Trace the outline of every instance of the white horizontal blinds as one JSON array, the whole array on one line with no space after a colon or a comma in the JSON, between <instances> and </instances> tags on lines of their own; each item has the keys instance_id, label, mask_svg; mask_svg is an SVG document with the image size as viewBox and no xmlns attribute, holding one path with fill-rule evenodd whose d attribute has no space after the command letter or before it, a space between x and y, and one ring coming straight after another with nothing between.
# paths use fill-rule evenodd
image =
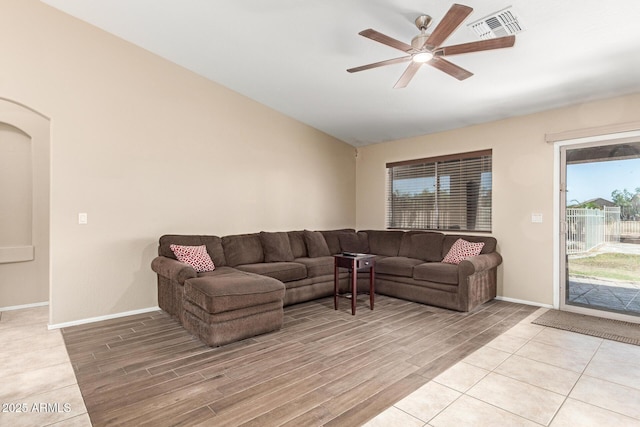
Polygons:
<instances>
[{"instance_id":1,"label":"white horizontal blinds","mask_svg":"<svg viewBox=\"0 0 640 427\"><path fill-rule=\"evenodd\" d=\"M389 197L391 202L388 214L389 221L388 228L418 228L425 229L436 228L437 223L436 187L435 163L394 167L389 169L389 177L392 184L392 192Z\"/></svg>"},{"instance_id":2,"label":"white horizontal blinds","mask_svg":"<svg viewBox=\"0 0 640 427\"><path fill-rule=\"evenodd\" d=\"M492 186L491 165L491 150L477 152L387 164L388 177L387 186L387 226L391 228L474 231L491 231L491 190Z\"/></svg>"},{"instance_id":3,"label":"white horizontal blinds","mask_svg":"<svg viewBox=\"0 0 640 427\"><path fill-rule=\"evenodd\" d=\"M491 231L491 163L490 156L483 156L478 158L464 159L438 163L438 168L439 189L438 193L439 229L448 230Z\"/></svg>"}]
</instances>

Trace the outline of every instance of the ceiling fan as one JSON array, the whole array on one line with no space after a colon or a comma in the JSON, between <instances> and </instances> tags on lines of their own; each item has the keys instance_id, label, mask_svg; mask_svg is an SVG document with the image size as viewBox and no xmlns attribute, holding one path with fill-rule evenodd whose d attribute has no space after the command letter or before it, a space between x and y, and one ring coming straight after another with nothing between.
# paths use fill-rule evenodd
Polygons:
<instances>
[{"instance_id":1,"label":"ceiling fan","mask_svg":"<svg viewBox=\"0 0 640 427\"><path fill-rule=\"evenodd\" d=\"M441 21L429 35L426 31L433 19L427 15L421 15L414 21L421 33L412 39L411 44L407 44L372 29L363 30L358 34L404 52L409 55L348 69L347 71L352 73L388 65L406 62L410 63L393 88L405 88L421 66L427 64L452 76L462 81L474 74L448 61L443 57L472 52L512 47L516 41L514 35L442 47L441 45L473 11L471 7L454 3Z\"/></svg>"}]
</instances>

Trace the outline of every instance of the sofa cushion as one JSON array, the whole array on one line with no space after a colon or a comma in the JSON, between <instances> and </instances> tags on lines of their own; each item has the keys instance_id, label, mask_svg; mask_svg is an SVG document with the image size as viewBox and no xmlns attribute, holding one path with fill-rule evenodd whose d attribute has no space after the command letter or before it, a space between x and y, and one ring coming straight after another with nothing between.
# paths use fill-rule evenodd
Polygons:
<instances>
[{"instance_id":1,"label":"sofa cushion","mask_svg":"<svg viewBox=\"0 0 640 427\"><path fill-rule=\"evenodd\" d=\"M481 242L486 243L482 249L481 254L491 253L496 252L497 248L497 242L494 237L486 236L458 235L459 234L449 234L445 236L442 248L442 257L446 256L454 242L461 238L469 242Z\"/></svg>"},{"instance_id":2,"label":"sofa cushion","mask_svg":"<svg viewBox=\"0 0 640 427\"><path fill-rule=\"evenodd\" d=\"M225 255L228 265L234 267L243 264L252 264L264 262L264 256L261 242L258 233L248 234L224 236L222 239L222 243Z\"/></svg>"},{"instance_id":3,"label":"sofa cushion","mask_svg":"<svg viewBox=\"0 0 640 427\"><path fill-rule=\"evenodd\" d=\"M308 255L306 246L304 238L304 231L290 231L288 233L290 244L294 258L307 257Z\"/></svg>"},{"instance_id":4,"label":"sofa cushion","mask_svg":"<svg viewBox=\"0 0 640 427\"><path fill-rule=\"evenodd\" d=\"M377 260L375 266L375 274L387 274L396 276L411 277L413 276L413 270L414 266L424 263L423 260L401 257L388 257Z\"/></svg>"},{"instance_id":5,"label":"sofa cushion","mask_svg":"<svg viewBox=\"0 0 640 427\"><path fill-rule=\"evenodd\" d=\"M296 258L294 261L305 265L307 270L307 278L313 278L321 276L330 275L334 274L334 256L325 256L323 257L310 258L308 257L300 258Z\"/></svg>"},{"instance_id":6,"label":"sofa cushion","mask_svg":"<svg viewBox=\"0 0 640 427\"><path fill-rule=\"evenodd\" d=\"M338 234L338 237L340 245L340 251L343 252L368 253L369 251L368 237L366 232L343 232Z\"/></svg>"},{"instance_id":7,"label":"sofa cushion","mask_svg":"<svg viewBox=\"0 0 640 427\"><path fill-rule=\"evenodd\" d=\"M414 230L405 231L402 236L397 256L405 257L409 257L411 249L411 236L415 234L422 233L422 231Z\"/></svg>"},{"instance_id":8,"label":"sofa cushion","mask_svg":"<svg viewBox=\"0 0 640 427\"><path fill-rule=\"evenodd\" d=\"M216 267L216 269L212 271L202 272L197 274L197 277L214 276L212 277L235 273L239 270L235 268L227 266L222 266L224 267Z\"/></svg>"},{"instance_id":9,"label":"sofa cushion","mask_svg":"<svg viewBox=\"0 0 640 427\"><path fill-rule=\"evenodd\" d=\"M273 302L280 301L284 298L285 288L284 283L272 278L239 271L229 274L225 274L219 277L208 276L190 279L185 282L185 299L209 313L220 313Z\"/></svg>"},{"instance_id":10,"label":"sofa cushion","mask_svg":"<svg viewBox=\"0 0 640 427\"><path fill-rule=\"evenodd\" d=\"M272 277L283 282L293 281L303 279L307 277L307 270L304 264L294 262L272 262L268 263L245 264L235 267L239 270Z\"/></svg>"},{"instance_id":11,"label":"sofa cushion","mask_svg":"<svg viewBox=\"0 0 640 427\"><path fill-rule=\"evenodd\" d=\"M315 231L304 230L304 236L307 249L309 257L313 258L327 256L331 255L330 251L324 236L321 232Z\"/></svg>"},{"instance_id":12,"label":"sofa cushion","mask_svg":"<svg viewBox=\"0 0 640 427\"><path fill-rule=\"evenodd\" d=\"M185 263L193 267L196 272L203 272L215 270L215 266L211 258L208 253L205 245L195 246L188 246L172 244L171 243L170 248L174 253L178 261Z\"/></svg>"},{"instance_id":13,"label":"sofa cushion","mask_svg":"<svg viewBox=\"0 0 640 427\"><path fill-rule=\"evenodd\" d=\"M288 234L285 232L265 232L263 231L259 234L264 254L264 261L268 263L273 262L289 262L294 260L294 258Z\"/></svg>"},{"instance_id":14,"label":"sofa cushion","mask_svg":"<svg viewBox=\"0 0 640 427\"><path fill-rule=\"evenodd\" d=\"M337 254L341 252L341 248L340 243L339 236L344 233L355 233L355 229L339 229L337 230L333 230L321 231L324 237L326 242L329 249L330 255Z\"/></svg>"},{"instance_id":15,"label":"sofa cushion","mask_svg":"<svg viewBox=\"0 0 640 427\"><path fill-rule=\"evenodd\" d=\"M400 255L432 262L439 262L443 259L442 252L442 247L444 239L444 234L435 232L419 232L417 233L408 233L403 240L403 243ZM407 241L408 241L408 246L403 244ZM407 250L405 255L403 249Z\"/></svg>"},{"instance_id":16,"label":"sofa cushion","mask_svg":"<svg viewBox=\"0 0 640 427\"><path fill-rule=\"evenodd\" d=\"M475 256L479 255L481 251L484 246L484 242L479 242L475 243L469 242L463 239L458 239L452 246L449 251L445 256L441 262L452 264L459 264L463 260Z\"/></svg>"},{"instance_id":17,"label":"sofa cushion","mask_svg":"<svg viewBox=\"0 0 640 427\"><path fill-rule=\"evenodd\" d=\"M174 259L178 259L170 248L171 244L190 246L197 246L204 245L207 247L207 251L216 267L221 267L227 265L221 239L220 237L211 235L207 236L201 235L162 235L159 240L158 255Z\"/></svg>"},{"instance_id":18,"label":"sofa cushion","mask_svg":"<svg viewBox=\"0 0 640 427\"><path fill-rule=\"evenodd\" d=\"M453 264L449 264L437 262L428 262L415 266L413 270L413 278L417 280L423 280L438 283L457 285L458 283L458 266Z\"/></svg>"},{"instance_id":19,"label":"sofa cushion","mask_svg":"<svg viewBox=\"0 0 640 427\"><path fill-rule=\"evenodd\" d=\"M394 257L398 256L400 245L404 232L396 230L365 230L368 237L370 253L374 254Z\"/></svg>"}]
</instances>

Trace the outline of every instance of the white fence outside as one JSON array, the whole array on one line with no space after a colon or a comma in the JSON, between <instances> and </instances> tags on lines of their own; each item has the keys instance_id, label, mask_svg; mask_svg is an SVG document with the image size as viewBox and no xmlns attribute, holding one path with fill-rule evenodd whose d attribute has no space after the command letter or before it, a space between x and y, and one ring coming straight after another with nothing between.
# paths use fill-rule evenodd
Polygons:
<instances>
[{"instance_id":1,"label":"white fence outside","mask_svg":"<svg viewBox=\"0 0 640 427\"><path fill-rule=\"evenodd\" d=\"M620 234L628 236L640 236L640 221L620 221Z\"/></svg>"},{"instance_id":2,"label":"white fence outside","mask_svg":"<svg viewBox=\"0 0 640 427\"><path fill-rule=\"evenodd\" d=\"M605 242L619 242L621 232L620 207L604 207L604 210L583 208L566 208L567 234L567 254L574 254L586 252Z\"/></svg>"}]
</instances>

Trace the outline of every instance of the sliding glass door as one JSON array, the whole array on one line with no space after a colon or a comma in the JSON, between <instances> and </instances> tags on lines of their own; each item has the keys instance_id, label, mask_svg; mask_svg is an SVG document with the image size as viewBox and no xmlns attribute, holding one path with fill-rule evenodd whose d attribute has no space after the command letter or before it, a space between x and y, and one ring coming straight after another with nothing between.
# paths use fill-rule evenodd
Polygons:
<instances>
[{"instance_id":1,"label":"sliding glass door","mask_svg":"<svg viewBox=\"0 0 640 427\"><path fill-rule=\"evenodd\" d=\"M562 274L560 304L561 309L606 317L622 319L640 322L640 139L606 144L596 143L561 147L561 224L564 240L561 244L561 268Z\"/></svg>"}]
</instances>

